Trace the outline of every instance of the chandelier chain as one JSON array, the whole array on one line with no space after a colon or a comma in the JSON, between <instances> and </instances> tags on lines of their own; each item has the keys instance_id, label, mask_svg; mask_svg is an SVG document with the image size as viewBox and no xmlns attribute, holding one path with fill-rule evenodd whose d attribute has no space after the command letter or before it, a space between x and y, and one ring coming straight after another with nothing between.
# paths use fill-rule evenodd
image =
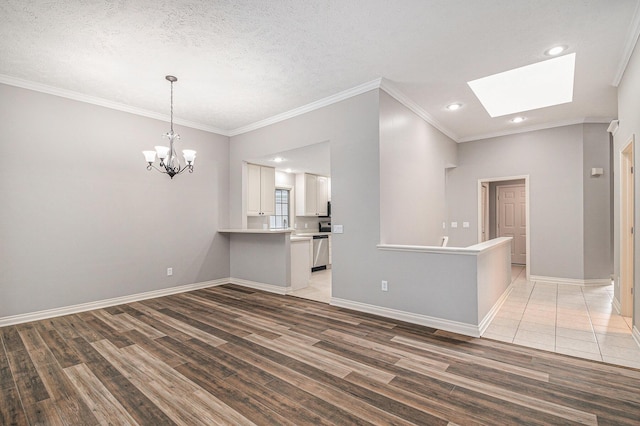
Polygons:
<instances>
[{"instance_id":1,"label":"chandelier chain","mask_svg":"<svg viewBox=\"0 0 640 426\"><path fill-rule=\"evenodd\" d=\"M175 82L171 81L170 80L171 86L171 99L170 118L171 132L173 135L173 83Z\"/></svg>"}]
</instances>

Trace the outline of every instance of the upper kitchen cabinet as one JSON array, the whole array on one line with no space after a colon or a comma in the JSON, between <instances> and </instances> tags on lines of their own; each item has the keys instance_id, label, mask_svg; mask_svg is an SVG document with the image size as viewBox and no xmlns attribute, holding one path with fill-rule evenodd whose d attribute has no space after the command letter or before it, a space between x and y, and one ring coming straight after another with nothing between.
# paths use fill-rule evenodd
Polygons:
<instances>
[{"instance_id":1,"label":"upper kitchen cabinet","mask_svg":"<svg viewBox=\"0 0 640 426\"><path fill-rule=\"evenodd\" d=\"M246 203L247 209L247 216L267 216L275 214L275 168L247 163L247 187L246 191L247 197Z\"/></svg>"},{"instance_id":2,"label":"upper kitchen cabinet","mask_svg":"<svg viewBox=\"0 0 640 426\"><path fill-rule=\"evenodd\" d=\"M327 177L306 173L296 175L296 216L328 216L327 206L329 198L329 186Z\"/></svg>"}]
</instances>

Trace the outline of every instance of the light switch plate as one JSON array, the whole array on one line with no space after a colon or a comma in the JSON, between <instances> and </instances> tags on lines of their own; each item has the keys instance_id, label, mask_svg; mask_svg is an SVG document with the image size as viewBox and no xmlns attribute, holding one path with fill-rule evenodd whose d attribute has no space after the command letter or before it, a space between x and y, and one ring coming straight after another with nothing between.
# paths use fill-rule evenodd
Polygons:
<instances>
[{"instance_id":1,"label":"light switch plate","mask_svg":"<svg viewBox=\"0 0 640 426\"><path fill-rule=\"evenodd\" d=\"M456 222L451 222L451 228L456 228L458 227L458 223Z\"/></svg>"},{"instance_id":2,"label":"light switch plate","mask_svg":"<svg viewBox=\"0 0 640 426\"><path fill-rule=\"evenodd\" d=\"M336 234L342 234L343 232L343 225L333 225L333 227L332 232Z\"/></svg>"},{"instance_id":3,"label":"light switch plate","mask_svg":"<svg viewBox=\"0 0 640 426\"><path fill-rule=\"evenodd\" d=\"M470 225L469 222L463 222L463 228L469 228Z\"/></svg>"}]
</instances>

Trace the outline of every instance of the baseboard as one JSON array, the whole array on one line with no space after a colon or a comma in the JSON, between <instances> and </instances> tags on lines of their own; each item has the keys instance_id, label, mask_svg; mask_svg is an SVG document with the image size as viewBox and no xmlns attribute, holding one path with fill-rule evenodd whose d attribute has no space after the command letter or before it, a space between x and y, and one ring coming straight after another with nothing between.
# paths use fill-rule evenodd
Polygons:
<instances>
[{"instance_id":1,"label":"baseboard","mask_svg":"<svg viewBox=\"0 0 640 426\"><path fill-rule=\"evenodd\" d=\"M621 315L621 305L618 299L614 296L612 302L612 304L617 314Z\"/></svg>"},{"instance_id":2,"label":"baseboard","mask_svg":"<svg viewBox=\"0 0 640 426\"><path fill-rule=\"evenodd\" d=\"M530 275L529 280L541 283L562 284L568 285L587 286L600 286L611 285L611 278L593 279L576 279L553 277Z\"/></svg>"},{"instance_id":3,"label":"baseboard","mask_svg":"<svg viewBox=\"0 0 640 426\"><path fill-rule=\"evenodd\" d=\"M74 305L46 310L4 317L0 317L0 327L41 320L56 317L123 304L149 299L211 287L229 283L229 277L220 279L157 290L130 295Z\"/></svg>"},{"instance_id":4,"label":"baseboard","mask_svg":"<svg viewBox=\"0 0 640 426\"><path fill-rule=\"evenodd\" d=\"M448 320L389 308L342 299L332 297L329 305L345 308L377 315L388 318L395 319L411 323L425 326L473 337L480 337L479 327L475 325Z\"/></svg>"},{"instance_id":5,"label":"baseboard","mask_svg":"<svg viewBox=\"0 0 640 426\"><path fill-rule=\"evenodd\" d=\"M482 320L478 326L480 335L484 334L484 333L506 300L513 289L513 284L511 284L503 293Z\"/></svg>"},{"instance_id":6,"label":"baseboard","mask_svg":"<svg viewBox=\"0 0 640 426\"><path fill-rule=\"evenodd\" d=\"M637 327L636 328L635 325L632 328L632 336L640 348L640 332Z\"/></svg>"},{"instance_id":7,"label":"baseboard","mask_svg":"<svg viewBox=\"0 0 640 426\"><path fill-rule=\"evenodd\" d=\"M278 286L270 284L235 278L230 278L229 281L230 283L250 288L264 291L282 295L285 295L293 291L291 286L285 287Z\"/></svg>"}]
</instances>

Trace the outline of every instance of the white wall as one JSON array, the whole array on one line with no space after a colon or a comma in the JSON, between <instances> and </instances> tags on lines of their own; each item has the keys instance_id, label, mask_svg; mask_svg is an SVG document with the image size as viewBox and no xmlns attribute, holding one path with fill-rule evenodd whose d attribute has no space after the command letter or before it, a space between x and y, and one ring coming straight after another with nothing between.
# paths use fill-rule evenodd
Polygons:
<instances>
[{"instance_id":1,"label":"white wall","mask_svg":"<svg viewBox=\"0 0 640 426\"><path fill-rule=\"evenodd\" d=\"M446 220L445 167L456 163L457 147L455 142L427 123L410 110L382 91L380 97L380 242L386 244L424 245L431 246L439 245L441 236L446 235L441 223Z\"/></svg>"},{"instance_id":2,"label":"white wall","mask_svg":"<svg viewBox=\"0 0 640 426\"><path fill-rule=\"evenodd\" d=\"M575 279L607 278L609 274L608 247L602 249L606 254L600 260L601 250L596 245L600 235L609 235L608 191L585 184L584 163L584 139L588 139L590 144L597 144L597 149L587 149L589 156L600 151L600 146L608 151L608 138L605 124L567 126L458 144L458 166L448 171L447 190L449 213L449 221L470 222L470 228L449 229L450 246L468 246L477 242L478 210L478 179L484 179L528 175L530 188L530 219L531 275ZM603 207L599 211L588 213L590 229L589 249L585 252L585 220L584 205L585 191L589 192L590 202ZM589 256L586 262L595 262L598 266L585 271L585 255ZM608 160L605 156L600 167L607 167ZM593 269L602 276L593 277ZM599 186L602 181L592 183Z\"/></svg>"},{"instance_id":3,"label":"white wall","mask_svg":"<svg viewBox=\"0 0 640 426\"><path fill-rule=\"evenodd\" d=\"M155 171L148 172L141 152L163 142L161 135L168 130L168 123L50 95L0 84L0 120L3 136L0 145L0 154L5 161L0 169L0 192L3 206L0 216L0 317L27 313L211 280L229 276L229 240L215 231L228 225L228 138L207 132L176 126L176 131L181 134L180 146L198 150L194 173L177 176L173 180ZM173 267L173 277L166 277L166 267Z\"/></svg>"},{"instance_id":4,"label":"white wall","mask_svg":"<svg viewBox=\"0 0 640 426\"><path fill-rule=\"evenodd\" d=\"M635 136L635 168L640 164L640 147L637 142L640 137L640 45L637 44L625 71L623 78L618 88L618 108L619 128L614 137L614 176L619 176L620 156L620 151L629 140ZM640 233L635 233L635 263L634 322L634 326L640 329L640 270ZM619 256L620 240L619 236L620 216L619 206L620 194L620 180L614 179L614 203L616 210L614 217L614 264L616 268L615 275L619 278ZM640 222L640 173L635 172L636 213L635 220L636 227ZM619 290L616 286L616 296L619 301Z\"/></svg>"}]
</instances>

